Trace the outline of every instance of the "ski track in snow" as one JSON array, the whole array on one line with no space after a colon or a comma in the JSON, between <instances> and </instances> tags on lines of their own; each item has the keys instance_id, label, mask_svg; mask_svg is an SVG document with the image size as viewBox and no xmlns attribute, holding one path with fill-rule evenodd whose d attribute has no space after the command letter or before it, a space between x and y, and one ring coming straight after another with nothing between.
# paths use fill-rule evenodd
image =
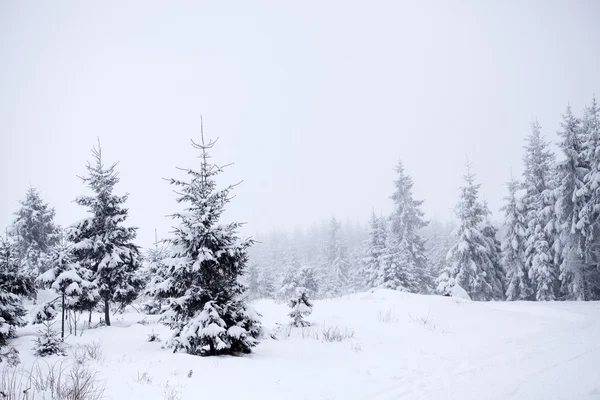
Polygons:
<instances>
[{"instance_id":1,"label":"ski track in snow","mask_svg":"<svg viewBox=\"0 0 600 400\"><path fill-rule=\"evenodd\" d=\"M173 353L158 343L146 343L147 334L155 331L163 341L169 337L168 328L156 323L157 316L148 317L149 325L137 324L144 316L133 311L116 318L113 327L85 331L83 336L67 338L72 350L78 345L98 340L102 343L104 358L90 364L106 382L105 399L164 399L166 389L179 391L183 400L198 398L198 394L228 398L274 399L383 400L408 399L600 399L600 302L531 303L527 302L480 303L438 296L422 296L384 290L376 290L332 300L316 301L313 314L308 318L315 326L303 330L295 328L278 340L265 339L251 356L205 358ZM262 299L254 305L263 315L263 322L268 331L287 321L288 306ZM35 362L31 349L38 327L28 326L21 329L15 341L25 368ZM354 337L338 343L327 343L310 336L332 326L354 331ZM391 319L384 323L377 314L391 314ZM150 382L140 382L138 377L147 372ZM428 315L429 323L414 321ZM186 376L191 369L194 373L190 379Z\"/></svg>"}]
</instances>

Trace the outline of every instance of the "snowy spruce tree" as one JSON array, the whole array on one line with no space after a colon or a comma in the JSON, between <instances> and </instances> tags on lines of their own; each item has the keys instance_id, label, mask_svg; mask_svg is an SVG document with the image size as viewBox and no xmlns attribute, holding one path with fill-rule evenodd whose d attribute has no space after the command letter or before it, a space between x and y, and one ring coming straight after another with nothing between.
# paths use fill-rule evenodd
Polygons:
<instances>
[{"instance_id":1,"label":"snowy spruce tree","mask_svg":"<svg viewBox=\"0 0 600 400\"><path fill-rule=\"evenodd\" d=\"M23 318L27 313L22 304L22 298L31 296L35 291L34 283L30 275L23 272L20 268L20 262L17 256L17 251L13 244L4 238L0 238L0 349L8 344L8 340L15 337L16 328L27 324ZM2 349L0 352L0 361L5 353Z\"/></svg>"},{"instance_id":2,"label":"snowy spruce tree","mask_svg":"<svg viewBox=\"0 0 600 400\"><path fill-rule=\"evenodd\" d=\"M39 335L35 342L33 350L35 355L38 357L45 357L55 355L66 355L65 346L62 339L53 328L53 324L49 322L44 322L45 329L38 331Z\"/></svg>"},{"instance_id":3,"label":"snowy spruce tree","mask_svg":"<svg viewBox=\"0 0 600 400\"><path fill-rule=\"evenodd\" d=\"M580 279L583 289L578 288L578 297L587 300L596 300L600 299L600 197L600 109L594 96L590 106L586 107L581 122L581 138L583 142L585 164L589 169L584 178L585 189L583 189L583 206L579 214L579 219L577 223L577 228L585 238L583 248L584 265L579 268L578 275L571 277L576 280Z\"/></svg>"},{"instance_id":4,"label":"snowy spruce tree","mask_svg":"<svg viewBox=\"0 0 600 400\"><path fill-rule=\"evenodd\" d=\"M218 191L215 179L223 168L209 162L208 150L214 146L214 141L205 142L202 134L202 142L198 144L192 141L193 147L201 152L200 170L186 169L189 180L170 179L171 184L177 187L178 201L185 206L184 211L172 215L179 223L170 241L171 255L164 262L169 268L169 275L154 293L160 298L170 298L169 310L165 314L164 322L175 332L170 343L174 351L183 350L192 355L208 355L248 353L258 343L257 339L262 330L258 315L245 301L243 296L246 289L239 281L240 276L244 273L248 262L248 249L252 244L253 240L240 240L237 235L240 223L221 224L220 219L226 205L230 200L234 184Z\"/></svg>"},{"instance_id":5,"label":"snowy spruce tree","mask_svg":"<svg viewBox=\"0 0 600 400\"><path fill-rule=\"evenodd\" d=\"M525 212L524 207L518 195L520 184L517 180L511 177L511 179L507 184L509 194L504 198L506 203L502 208L505 214L505 219L504 224L506 231L502 246L503 263L507 273L507 300L533 300L533 291L531 283L529 279L529 273L525 259L526 239Z\"/></svg>"},{"instance_id":6,"label":"snowy spruce tree","mask_svg":"<svg viewBox=\"0 0 600 400\"><path fill-rule=\"evenodd\" d=\"M248 297L251 299L255 299L260 297L260 291L259 284L260 286L258 267L256 263L250 261L248 268L248 280L247 284L248 290Z\"/></svg>"},{"instance_id":7,"label":"snowy spruce tree","mask_svg":"<svg viewBox=\"0 0 600 400\"><path fill-rule=\"evenodd\" d=\"M347 247L344 239L341 234L341 223L333 216L329 223L328 232L328 238L325 247L324 259L325 265L325 272L323 289L325 297L333 297L338 296L345 292L348 286L349 280L349 265Z\"/></svg>"},{"instance_id":8,"label":"snowy spruce tree","mask_svg":"<svg viewBox=\"0 0 600 400\"><path fill-rule=\"evenodd\" d=\"M386 221L384 217L379 217L373 212L370 220L369 227L368 238L364 243L364 255L361 261L361 267L358 280L361 280L364 288L374 288L378 283L383 273L381 266L382 258L386 249Z\"/></svg>"},{"instance_id":9,"label":"snowy spruce tree","mask_svg":"<svg viewBox=\"0 0 600 400\"><path fill-rule=\"evenodd\" d=\"M306 322L304 318L312 313L313 304L309 300L306 288L298 287L294 295L290 300L289 303L290 308L292 309L289 315L292 319L292 325L296 327L306 327L312 325L307 320Z\"/></svg>"},{"instance_id":10,"label":"snowy spruce tree","mask_svg":"<svg viewBox=\"0 0 600 400\"><path fill-rule=\"evenodd\" d=\"M556 192L557 199L556 208L560 233L559 237L561 252L560 274L561 288L562 292L568 299L581 300L585 298L585 284L584 280L585 258L585 246L584 225L579 224L581 214L585 207L589 192L585 184L585 179L589 172L589 167L585 152L585 143L581 128L579 119L574 116L569 105L564 113L559 134L562 139L559 145L565 158L557 165L558 185Z\"/></svg>"},{"instance_id":11,"label":"snowy spruce tree","mask_svg":"<svg viewBox=\"0 0 600 400\"><path fill-rule=\"evenodd\" d=\"M115 185L120 181L116 169L116 163L109 166L103 164L101 149L99 145L91 150L95 161L86 165L88 176L80 178L94 194L78 197L74 202L86 208L90 216L68 229L68 238L73 244L73 253L76 262L88 270L98 291L99 298L103 303L105 324L111 326L110 313L111 304L126 305L134 300L144 285L138 273L140 268L139 249L133 242L136 237L137 228L124 226L129 210L123 206L128 198L128 194L121 196L114 194ZM94 306L95 301L89 303L90 307Z\"/></svg>"},{"instance_id":12,"label":"snowy spruce tree","mask_svg":"<svg viewBox=\"0 0 600 400\"><path fill-rule=\"evenodd\" d=\"M315 296L318 292L318 284L313 269L309 267L302 267L299 274L298 279L298 286L304 288L308 296Z\"/></svg>"},{"instance_id":13,"label":"snowy spruce tree","mask_svg":"<svg viewBox=\"0 0 600 400\"><path fill-rule=\"evenodd\" d=\"M29 188L26 193L24 200L20 201L21 208L15 214L16 218L9 230L10 239L15 243L16 255L22 263L24 269L35 277L46 269L46 257L50 249L60 239L60 229L54 224L55 210L42 200L39 191L35 188Z\"/></svg>"},{"instance_id":14,"label":"snowy spruce tree","mask_svg":"<svg viewBox=\"0 0 600 400\"><path fill-rule=\"evenodd\" d=\"M151 315L160 314L168 308L167 299L157 298L154 294L155 288L163 282L168 276L169 272L169 268L165 265L164 260L170 255L164 242L160 242L156 239L154 246L150 248L146 251L140 272L141 278L145 284L144 295L148 297L142 304L144 311Z\"/></svg>"},{"instance_id":15,"label":"snowy spruce tree","mask_svg":"<svg viewBox=\"0 0 600 400\"><path fill-rule=\"evenodd\" d=\"M93 302L98 298L98 294L94 284L91 280L91 276L90 270L82 267L79 263L75 261L70 244L66 243L58 243L51 249L48 262L48 270L39 276L36 281L43 287L51 288L58 294L61 307L61 331L60 338L64 340L65 330L65 312L70 309L78 309L77 305L89 301ZM90 296L86 299L82 299L82 296ZM43 318L38 322L42 322L47 318Z\"/></svg>"},{"instance_id":16,"label":"snowy spruce tree","mask_svg":"<svg viewBox=\"0 0 600 400\"><path fill-rule=\"evenodd\" d=\"M466 291L472 300L499 300L504 298L504 293L501 289L504 283L496 281L501 274L494 270L499 267L496 262L497 256L497 247L490 244L490 234L484 231L487 226L486 219L490 213L485 204L479 200L478 195L480 184L475 184L475 176L471 173L469 164L467 164L467 172L464 177L465 185L460 188L460 199L455 211L459 221L459 226L454 233L458 241L450 250L447 257L447 265L438 280L438 291L445 294L451 293L457 285Z\"/></svg>"},{"instance_id":17,"label":"snowy spruce tree","mask_svg":"<svg viewBox=\"0 0 600 400\"><path fill-rule=\"evenodd\" d=\"M385 273L380 284L386 287L392 286L414 292L428 292L431 288L433 279L429 273L425 247L425 241L419 232L423 228L429 223L423 219L424 214L421 210L423 200L415 200L412 193L413 183L412 178L405 173L403 165L400 161L394 171L399 175L395 183L395 190L391 198L394 203L394 209L389 220L389 229L387 235ZM398 281L390 285L389 280L396 280Z\"/></svg>"},{"instance_id":18,"label":"snowy spruce tree","mask_svg":"<svg viewBox=\"0 0 600 400\"><path fill-rule=\"evenodd\" d=\"M525 166L523 186L525 190L523 201L526 211L526 243L525 260L534 295L536 300L551 300L555 299L558 286L558 269L555 248L555 240L557 236L556 228L553 223L555 219L555 201L553 180L554 166L554 155L548 148L548 143L542 138L540 125L535 120L532 124L532 132L528 138L524 160Z\"/></svg>"}]
</instances>

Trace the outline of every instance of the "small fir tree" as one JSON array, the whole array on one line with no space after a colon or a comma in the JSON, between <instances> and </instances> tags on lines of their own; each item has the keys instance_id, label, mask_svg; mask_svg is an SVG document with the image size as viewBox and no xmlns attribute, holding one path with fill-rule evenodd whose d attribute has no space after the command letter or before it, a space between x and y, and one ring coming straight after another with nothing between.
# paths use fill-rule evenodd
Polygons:
<instances>
[{"instance_id":1,"label":"small fir tree","mask_svg":"<svg viewBox=\"0 0 600 400\"><path fill-rule=\"evenodd\" d=\"M44 323L45 329L39 331L39 335L35 342L33 350L35 355L39 357L45 357L55 355L65 356L66 354L63 341L62 340L54 329L52 323L48 322Z\"/></svg>"},{"instance_id":2,"label":"small fir tree","mask_svg":"<svg viewBox=\"0 0 600 400\"><path fill-rule=\"evenodd\" d=\"M296 327L307 327L311 325L307 320L306 322L304 318L311 314L313 306L308 297L306 288L299 287L296 290L295 296L289 301L289 305L292 310L289 315L292 319L292 325Z\"/></svg>"}]
</instances>

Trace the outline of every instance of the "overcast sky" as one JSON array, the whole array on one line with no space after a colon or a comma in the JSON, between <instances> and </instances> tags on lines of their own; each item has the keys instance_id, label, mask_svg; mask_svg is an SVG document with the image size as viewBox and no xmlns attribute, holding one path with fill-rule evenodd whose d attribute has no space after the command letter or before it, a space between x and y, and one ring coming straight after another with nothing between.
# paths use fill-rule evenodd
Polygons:
<instances>
[{"instance_id":1,"label":"overcast sky","mask_svg":"<svg viewBox=\"0 0 600 400\"><path fill-rule=\"evenodd\" d=\"M172 223L164 216L176 209L175 196L164 179L177 173L175 168L199 165L188 139L199 139L201 114L207 137L221 137L212 157L221 164L235 162L221 178L223 184L244 180L226 216L247 222L246 232L260 232L276 227L304 226L334 214L341 219L366 220L372 209L389 212L394 166L400 158L415 182L415 196L425 199L424 210L429 218L450 219L464 170L465 155L471 160L484 194L497 218L511 168L516 175L522 171L522 148L532 117L537 117L549 139L555 140L561 114L569 101L577 113L600 91L600 1L438 1L351 2L346 0L322 2L120 2L0 1L0 227L9 224L28 186L35 186L56 209L58 222L65 226L85 216L84 210L71 201L87 191L76 175L84 174L91 148L100 137L106 162L120 161L118 193L129 192L130 223L140 227L139 244L152 243L155 229L164 237Z\"/></svg>"}]
</instances>

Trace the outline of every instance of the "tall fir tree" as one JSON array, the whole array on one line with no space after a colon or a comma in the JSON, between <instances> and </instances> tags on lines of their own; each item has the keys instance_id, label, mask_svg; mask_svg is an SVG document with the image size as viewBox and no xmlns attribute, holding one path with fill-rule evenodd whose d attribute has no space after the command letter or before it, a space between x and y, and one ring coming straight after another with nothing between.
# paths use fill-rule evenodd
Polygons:
<instances>
[{"instance_id":1,"label":"tall fir tree","mask_svg":"<svg viewBox=\"0 0 600 400\"><path fill-rule=\"evenodd\" d=\"M518 192L521 185L515 178L511 177L511 179L507 184L509 194L503 199L507 202L502 208L505 214L504 226L506 231L502 244L503 263L507 273L507 290L506 292L507 300L534 300L532 285L529 278L529 273L525 259L526 239L525 210L520 198L518 196Z\"/></svg>"},{"instance_id":2,"label":"tall fir tree","mask_svg":"<svg viewBox=\"0 0 600 400\"><path fill-rule=\"evenodd\" d=\"M34 276L46 270L46 259L51 247L58 242L60 235L60 229L54 222L55 214L55 210L43 201L39 192L36 188L29 188L26 193L24 200L20 201L21 208L15 214L16 218L10 228L9 232L11 240L14 241L17 254L16 255L21 261L25 269Z\"/></svg>"},{"instance_id":3,"label":"tall fir tree","mask_svg":"<svg viewBox=\"0 0 600 400\"><path fill-rule=\"evenodd\" d=\"M349 282L349 263L346 243L341 233L341 223L333 216L329 223L328 239L325 246L324 262L326 263L325 268L325 283L323 286L325 297L338 296L347 290Z\"/></svg>"},{"instance_id":4,"label":"tall fir tree","mask_svg":"<svg viewBox=\"0 0 600 400\"><path fill-rule=\"evenodd\" d=\"M552 179L554 168L554 155L549 149L541 134L541 128L538 122L534 121L531 127L532 131L527 140L524 159L525 166L523 186L525 190L523 200L526 210L526 241L527 245L525 253L527 267L536 300L551 300L555 299L558 286L558 269L555 248L555 229L553 225L554 197L554 187Z\"/></svg>"},{"instance_id":5,"label":"tall fir tree","mask_svg":"<svg viewBox=\"0 0 600 400\"><path fill-rule=\"evenodd\" d=\"M423 200L415 200L412 193L414 184L411 177L405 173L402 162L399 162L394 171L399 175L394 183L396 189L391 197L394 203L394 210L391 214L388 237L391 241L391 246L387 249L392 253L397 254L402 258L397 260L391 259L390 261L395 267L404 269L403 273L393 274L406 276L407 281L401 284L408 290L412 292L429 292L432 286L433 278L429 272L424 240L419 231L428 225L428 221L423 220L424 214L421 210ZM395 250L393 246L401 246Z\"/></svg>"},{"instance_id":6,"label":"tall fir tree","mask_svg":"<svg viewBox=\"0 0 600 400\"><path fill-rule=\"evenodd\" d=\"M562 293L569 299L583 300L585 296L584 268L585 268L584 258L585 238L583 234L584 228L578 224L580 212L584 209L589 192L585 184L585 178L589 171L589 167L585 154L585 143L581 128L579 119L574 116L570 106L567 106L561 125L561 129L558 133L562 139L559 145L565 158L557 165L558 185L556 192L557 199L556 206L560 233L559 239L561 246L560 280Z\"/></svg>"},{"instance_id":7,"label":"tall fir tree","mask_svg":"<svg viewBox=\"0 0 600 400\"><path fill-rule=\"evenodd\" d=\"M219 224L225 206L231 201L231 193L235 185L231 185L221 190L217 190L215 178L223 169L209 162L208 150L214 146L215 142L205 143L202 133L202 142L198 145L192 141L193 147L201 152L200 170L185 169L190 181L171 179L171 184L177 187L178 202L185 205L184 211L173 214L173 218L179 221L170 240L171 254L165 262L170 269L168 277L156 291L156 296L170 298L170 309L165 314L165 322L174 332L170 343L174 351L183 350L190 354L207 355L248 353L258 343L257 339L261 332L259 316L246 302L243 296L246 289L238 280L245 271L248 260L248 248L253 244L253 240L240 240L237 235L240 223Z\"/></svg>"},{"instance_id":8,"label":"tall fir tree","mask_svg":"<svg viewBox=\"0 0 600 400\"><path fill-rule=\"evenodd\" d=\"M585 187L584 206L580 212L577 227L581 232L585 239L583 250L585 264L582 268L583 297L587 300L595 300L600 299L600 109L594 96L590 106L586 107L581 122L581 133L584 144L585 161L590 168L584 178Z\"/></svg>"},{"instance_id":9,"label":"tall fir tree","mask_svg":"<svg viewBox=\"0 0 600 400\"><path fill-rule=\"evenodd\" d=\"M488 225L486 219L490 213L485 204L480 201L478 196L480 185L475 183L475 175L471 173L469 164L467 164L467 172L464 177L465 185L460 188L460 199L455 211L459 221L459 226L455 232L458 241L450 250L447 257L447 265L438 280L438 291L442 293L451 293L457 285L466 291L473 300L499 300L504 298L504 293L500 289L503 285L498 279L499 273L495 269L499 267L496 262L498 255L496 246L490 246L490 233L484 231Z\"/></svg>"},{"instance_id":10,"label":"tall fir tree","mask_svg":"<svg viewBox=\"0 0 600 400\"><path fill-rule=\"evenodd\" d=\"M132 242L136 237L136 228L123 226L128 216L128 210L124 205L129 195L119 196L113 193L115 185L119 182L118 174L115 170L116 162L107 167L103 164L100 144L92 150L94 163L87 163L88 176L80 178L94 194L90 196L81 196L76 199L76 203L86 208L91 215L69 229L68 238L73 244L73 253L76 261L89 270L104 306L104 315L105 323L110 326L110 307L113 303L124 305L131 303L137 296L143 285L143 281L137 273L140 267L139 248Z\"/></svg>"}]
</instances>

